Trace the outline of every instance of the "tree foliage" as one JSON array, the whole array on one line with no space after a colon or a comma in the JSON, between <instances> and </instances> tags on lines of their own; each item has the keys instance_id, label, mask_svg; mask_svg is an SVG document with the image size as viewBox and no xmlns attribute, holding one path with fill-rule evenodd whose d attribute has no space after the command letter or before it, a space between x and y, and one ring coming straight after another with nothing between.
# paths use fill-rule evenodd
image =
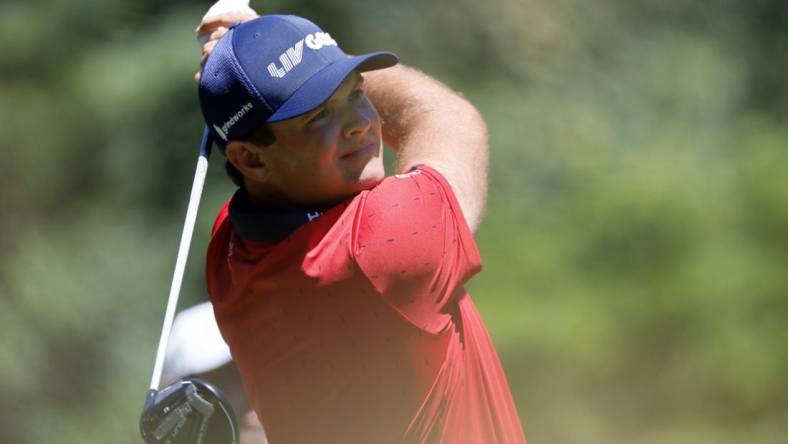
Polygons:
<instances>
[{"instance_id":1,"label":"tree foliage","mask_svg":"<svg viewBox=\"0 0 788 444\"><path fill-rule=\"evenodd\" d=\"M778 443L786 437L788 342L788 91L784 81L788 65L788 6L779 0L686 2L675 0L520 0L348 1L276 0L252 3L260 12L301 14L321 24L350 53L387 48L461 92L480 108L490 127L492 156L489 207L478 238L486 269L469 285L503 360L530 441L537 442L745 442ZM0 390L0 441L20 444L46 442L139 442L136 424L148 383L202 127L193 77L200 56L192 32L209 2L105 0L13 2L0 3L0 103L0 193L4 211L0 221ZM209 175L183 293L182 306L205 299L203 257L213 214L233 190L216 158Z\"/></svg>"}]
</instances>

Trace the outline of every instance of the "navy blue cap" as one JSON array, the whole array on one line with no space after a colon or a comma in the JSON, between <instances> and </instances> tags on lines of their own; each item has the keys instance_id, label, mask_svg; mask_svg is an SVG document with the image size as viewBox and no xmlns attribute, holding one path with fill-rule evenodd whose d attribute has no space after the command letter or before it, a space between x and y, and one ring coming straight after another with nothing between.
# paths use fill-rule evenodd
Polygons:
<instances>
[{"instance_id":1,"label":"navy blue cap","mask_svg":"<svg viewBox=\"0 0 788 444\"><path fill-rule=\"evenodd\" d=\"M396 64L399 60L395 54L388 52L378 52L349 57L340 49L335 40L309 20L292 15L267 15L231 28L219 41L206 62L200 78L199 95L203 115L217 145L223 154L228 140L247 137L253 130L265 124L285 120L304 114L322 105L337 89L350 73L356 70L361 72L385 68Z\"/></svg>"}]
</instances>

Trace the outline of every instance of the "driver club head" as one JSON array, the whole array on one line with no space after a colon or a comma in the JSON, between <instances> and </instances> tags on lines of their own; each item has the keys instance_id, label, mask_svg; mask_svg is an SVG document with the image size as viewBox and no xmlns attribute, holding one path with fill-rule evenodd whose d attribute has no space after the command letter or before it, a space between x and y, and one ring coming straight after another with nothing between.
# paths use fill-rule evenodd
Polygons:
<instances>
[{"instance_id":1,"label":"driver club head","mask_svg":"<svg viewBox=\"0 0 788 444\"><path fill-rule=\"evenodd\" d=\"M140 419L140 431L146 444L238 444L238 430L234 413L229 403L215 386L206 381L195 378L181 379L159 391L150 390Z\"/></svg>"}]
</instances>

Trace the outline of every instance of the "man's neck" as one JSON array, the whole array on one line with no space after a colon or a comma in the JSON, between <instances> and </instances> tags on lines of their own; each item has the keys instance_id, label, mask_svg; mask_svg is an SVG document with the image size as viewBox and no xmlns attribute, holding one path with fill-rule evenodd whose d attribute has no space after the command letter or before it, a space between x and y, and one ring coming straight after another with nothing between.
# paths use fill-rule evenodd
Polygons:
<instances>
[{"instance_id":1,"label":"man's neck","mask_svg":"<svg viewBox=\"0 0 788 444\"><path fill-rule=\"evenodd\" d=\"M244 180L244 189L248 205L253 208L264 209L289 210L311 210L315 208L330 208L341 203L347 199L347 197L331 202L312 202L308 203L296 202L280 190L275 187L265 184Z\"/></svg>"},{"instance_id":2,"label":"man's neck","mask_svg":"<svg viewBox=\"0 0 788 444\"><path fill-rule=\"evenodd\" d=\"M306 207L295 203L273 187L264 185L256 182L245 180L244 187L246 202L251 208L264 209L298 210Z\"/></svg>"}]
</instances>

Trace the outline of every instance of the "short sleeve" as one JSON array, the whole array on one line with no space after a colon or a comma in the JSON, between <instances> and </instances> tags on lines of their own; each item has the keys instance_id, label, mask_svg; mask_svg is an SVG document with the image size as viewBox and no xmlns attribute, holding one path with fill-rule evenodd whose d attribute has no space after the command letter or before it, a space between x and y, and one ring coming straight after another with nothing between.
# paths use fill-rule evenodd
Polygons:
<instances>
[{"instance_id":1,"label":"short sleeve","mask_svg":"<svg viewBox=\"0 0 788 444\"><path fill-rule=\"evenodd\" d=\"M463 285L481 269L481 261L477 246L450 186L438 172L422 165L408 173L389 177L363 197L354 222L354 241L352 247L355 259L360 269L380 294L412 324L430 333L438 333L445 328L458 298L465 293Z\"/></svg>"}]
</instances>

